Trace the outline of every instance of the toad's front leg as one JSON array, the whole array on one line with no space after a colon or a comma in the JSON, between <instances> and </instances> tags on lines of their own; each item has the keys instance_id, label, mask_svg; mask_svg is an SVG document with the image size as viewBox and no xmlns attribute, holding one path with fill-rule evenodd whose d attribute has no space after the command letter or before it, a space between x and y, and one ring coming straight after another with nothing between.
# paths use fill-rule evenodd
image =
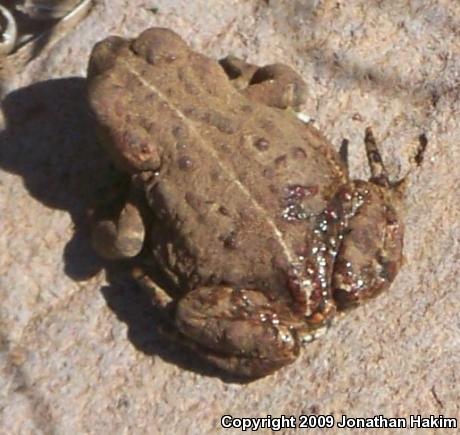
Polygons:
<instances>
[{"instance_id":1,"label":"toad's front leg","mask_svg":"<svg viewBox=\"0 0 460 435\"><path fill-rule=\"evenodd\" d=\"M110 260L131 258L139 254L143 247L145 236L145 226L140 207L140 201L139 194L132 186L126 199L122 196L120 201L109 201L109 204L105 204L100 206L95 210L91 212L91 238L92 244L97 253L103 257Z\"/></svg>"},{"instance_id":2,"label":"toad's front leg","mask_svg":"<svg viewBox=\"0 0 460 435\"><path fill-rule=\"evenodd\" d=\"M305 102L307 91L306 84L300 75L289 66L280 63L268 65L261 67L248 63L234 56L229 56L219 61L234 86L244 95L252 100L266 105L283 109L291 108L297 110Z\"/></svg>"},{"instance_id":3,"label":"toad's front leg","mask_svg":"<svg viewBox=\"0 0 460 435\"><path fill-rule=\"evenodd\" d=\"M175 324L183 336L186 345L196 351L206 360L226 371L240 376L251 377L260 377L268 374L283 366L292 362L298 357L300 340L295 329L302 326L300 320L294 316L287 305L271 300L262 292L255 290L237 290L224 286L199 288L187 294L178 302L175 313Z\"/></svg>"}]
</instances>

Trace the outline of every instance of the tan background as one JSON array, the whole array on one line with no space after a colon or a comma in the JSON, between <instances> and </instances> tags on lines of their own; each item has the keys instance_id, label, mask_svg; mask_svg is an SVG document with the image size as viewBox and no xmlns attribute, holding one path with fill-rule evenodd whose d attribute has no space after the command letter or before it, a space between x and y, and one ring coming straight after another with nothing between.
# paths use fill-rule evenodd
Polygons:
<instances>
[{"instance_id":1,"label":"tan background","mask_svg":"<svg viewBox=\"0 0 460 435\"><path fill-rule=\"evenodd\" d=\"M37 47L38 56L25 67L11 64L4 78L0 143L0 432L11 434L75 434L211 433L220 427L220 415L249 416L315 413L369 417L379 414L394 418L416 414L460 417L460 225L460 4L454 0L385 1L245 0L112 0L98 3L87 19L53 46ZM351 165L354 176L367 176L362 137L365 126L373 125L390 173L395 179L407 173L421 133L429 139L424 165L412 173L407 194L405 265L388 293L337 322L326 336L310 345L296 363L267 378L245 385L225 381L181 350L155 336L155 316L147 300L119 269L112 267L106 281L103 265L89 249L84 207L102 183L106 162L98 149L87 119L83 97L86 62L93 43L110 34L134 35L150 25L174 28L197 49L215 58L232 53L257 63L287 62L304 76L311 94L304 108L337 147L345 136L350 140Z\"/></svg>"}]
</instances>

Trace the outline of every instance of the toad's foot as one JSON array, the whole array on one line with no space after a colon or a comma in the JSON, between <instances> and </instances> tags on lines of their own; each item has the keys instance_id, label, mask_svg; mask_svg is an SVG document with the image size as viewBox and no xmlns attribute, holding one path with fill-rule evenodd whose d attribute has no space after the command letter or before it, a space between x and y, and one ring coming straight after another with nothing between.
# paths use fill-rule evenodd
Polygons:
<instances>
[{"instance_id":1,"label":"toad's foot","mask_svg":"<svg viewBox=\"0 0 460 435\"><path fill-rule=\"evenodd\" d=\"M342 204L345 209L346 231L336 257L332 279L332 285L333 297L339 310L348 308L375 296L388 288L395 277L402 263L403 235L403 225L399 216L403 194L405 179L395 182L390 182L375 141L371 128L366 128L365 143L367 156L371 172L371 179L367 182L359 180L353 182L353 193L341 192L349 198L342 198Z\"/></svg>"}]
</instances>

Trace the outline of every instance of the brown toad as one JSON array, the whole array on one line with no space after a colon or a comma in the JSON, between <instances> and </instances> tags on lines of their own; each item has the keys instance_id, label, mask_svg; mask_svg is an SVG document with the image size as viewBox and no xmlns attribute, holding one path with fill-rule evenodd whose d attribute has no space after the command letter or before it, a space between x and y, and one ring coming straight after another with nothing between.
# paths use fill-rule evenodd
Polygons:
<instances>
[{"instance_id":1,"label":"brown toad","mask_svg":"<svg viewBox=\"0 0 460 435\"><path fill-rule=\"evenodd\" d=\"M91 108L98 122L101 140L118 168L130 174L134 193L142 192L141 198L130 198L116 220L100 220L95 225L93 237L96 249L107 258L126 258L138 255L153 258L169 278L169 299L157 294L156 298L166 309L182 340L209 361L230 372L253 377L265 375L296 359L302 343L309 341L335 314L374 296L390 286L401 264L403 231L396 209L401 197L401 183L390 184L370 129L366 131L365 143L372 176L368 182L350 180L346 165L332 146L314 127L301 121L288 108L297 108L306 96L305 83L290 67L279 64L259 68L232 57L217 62L191 50L177 34L167 29L151 28L133 40L111 37L97 44L91 56L88 75L88 95Z\"/></svg>"}]
</instances>

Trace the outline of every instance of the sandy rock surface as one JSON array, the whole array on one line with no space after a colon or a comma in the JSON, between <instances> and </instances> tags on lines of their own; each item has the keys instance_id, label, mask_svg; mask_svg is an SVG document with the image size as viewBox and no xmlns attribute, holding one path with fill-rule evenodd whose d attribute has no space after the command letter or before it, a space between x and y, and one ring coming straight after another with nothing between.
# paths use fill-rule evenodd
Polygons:
<instances>
[{"instance_id":1,"label":"sandy rock surface","mask_svg":"<svg viewBox=\"0 0 460 435\"><path fill-rule=\"evenodd\" d=\"M412 414L460 417L460 168L460 3L453 1L424 1L202 0L99 1L85 21L54 44L37 47L36 57L25 66L3 65L0 129L0 434L74 434L214 433L221 430L220 416L255 417L310 414L332 414L339 420L342 414L357 417L408 417ZM389 292L338 321L323 338L309 345L296 363L264 379L248 384L229 382L182 350L156 336L156 319L148 300L129 279L124 269L103 264L89 247L85 206L103 182L107 163L96 143L83 100L87 59L94 43L112 33L134 36L149 26L168 26L182 35L194 48L216 58L232 53L256 63L285 62L299 70L309 87L309 99L303 109L338 147L343 137L350 140L351 171L356 177L368 175L362 139L364 128L372 124L390 174L396 179L409 171L422 134L429 140L422 167L413 169L408 183L405 246L406 263Z\"/></svg>"}]
</instances>

